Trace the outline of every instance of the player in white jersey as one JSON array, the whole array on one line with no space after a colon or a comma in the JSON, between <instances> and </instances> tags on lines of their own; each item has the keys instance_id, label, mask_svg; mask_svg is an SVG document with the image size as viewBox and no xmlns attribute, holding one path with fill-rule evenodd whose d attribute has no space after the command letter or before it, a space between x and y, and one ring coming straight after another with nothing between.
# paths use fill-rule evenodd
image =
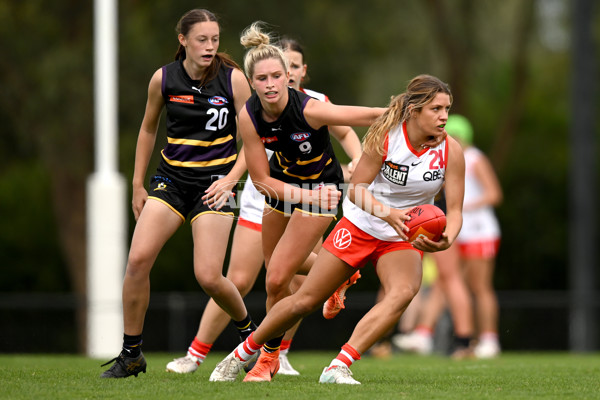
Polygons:
<instances>
[{"instance_id":1,"label":"player in white jersey","mask_svg":"<svg viewBox=\"0 0 600 400\"><path fill-rule=\"evenodd\" d=\"M447 280L452 279L456 281L466 279L465 290L472 292L475 308L475 319L479 335L477 345L470 352L479 358L490 358L500 354L500 347L497 330L498 310L497 300L493 287L494 260L498 250L500 239L500 229L493 208L501 202L502 191L497 178L487 157L478 149L472 146L473 129L468 120L461 115L451 115L446 126L447 133L457 139L463 148L465 159L465 191L463 209L463 225L454 245L447 251L436 253L436 262L441 273L445 270ZM440 284L441 275L434 284L424 305L415 330L396 341L400 349L422 353L429 353L433 346L433 330L447 302L451 312L452 319L456 329L460 321L465 319L473 320L472 306L469 300L468 306L458 307L452 305L452 296L457 296L458 288Z\"/></svg>"},{"instance_id":2,"label":"player in white jersey","mask_svg":"<svg viewBox=\"0 0 600 400\"><path fill-rule=\"evenodd\" d=\"M452 99L448 86L437 78L427 75L419 75L409 82L406 92L393 98L388 109L369 129L364 141L364 152L353 174L344 207L344 216L328 237L304 283L297 292L276 303L256 330L215 368L210 380L234 380L242 367L260 348L263 343L287 330L299 320L315 310L346 280L369 261L374 263L385 294L381 300L359 321L350 338L336 358L322 371L320 383L361 384L352 377L349 367L396 323L419 289L422 275L421 263L423 251L433 252L447 249L458 235L462 222L462 207L464 188L464 158L460 146L454 139L447 137L444 129ZM447 228L440 241L434 242L426 238L420 238L411 243L407 242L406 213L410 207L431 202L444 181L447 186Z\"/></svg>"},{"instance_id":3,"label":"player in white jersey","mask_svg":"<svg viewBox=\"0 0 600 400\"><path fill-rule=\"evenodd\" d=\"M240 196L239 213L233 239L227 276L236 286L243 296L249 293L253 286L263 265L264 260L261 235L263 211L266 199L255 187L249 173ZM189 347L187 354L168 363L166 368L168 372L185 373L194 372L203 361L214 343L230 321L230 317L214 301L209 300L201 319L197 333ZM329 98L324 94L299 87L307 68L303 61L303 50L297 42L292 39L281 40L280 45L290 62L289 86L321 101L329 102ZM362 152L360 140L354 130L348 126L332 126L329 131L340 143L350 159L357 163ZM294 336L299 324L287 331L281 345L279 356L280 367L278 373L282 375L299 375L298 371L293 368L287 357ZM293 279L291 285L292 290L296 292L306 276L296 275ZM316 257L316 253L312 253L302 269L306 274ZM343 168L345 178L349 178L352 171L352 162L349 167ZM266 149L269 159L273 153L271 150ZM354 279L358 279L360 273Z\"/></svg>"},{"instance_id":4,"label":"player in white jersey","mask_svg":"<svg viewBox=\"0 0 600 400\"><path fill-rule=\"evenodd\" d=\"M502 202L502 190L497 177L489 160L481 151L472 145L473 130L469 121L460 115L453 115L448 122L450 126L448 132L459 141L463 148L465 159L465 192L463 208L463 227L456 241L459 246L468 285L474 296L475 314L478 333L478 342L474 349L475 355L479 358L490 358L500 354L500 346L498 338L498 302L493 286L493 276L495 265L495 258L499 247L501 234L499 224L493 209Z\"/></svg>"}]
</instances>

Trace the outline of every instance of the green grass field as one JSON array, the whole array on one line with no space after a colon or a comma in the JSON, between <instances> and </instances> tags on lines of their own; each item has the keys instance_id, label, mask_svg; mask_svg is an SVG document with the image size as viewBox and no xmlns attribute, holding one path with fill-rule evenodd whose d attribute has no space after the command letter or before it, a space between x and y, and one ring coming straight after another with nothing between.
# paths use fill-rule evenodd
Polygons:
<instances>
[{"instance_id":1,"label":"green grass field","mask_svg":"<svg viewBox=\"0 0 600 400\"><path fill-rule=\"evenodd\" d=\"M113 380L99 379L101 361L78 356L62 355L0 355L0 399L265 399L415 399L600 399L600 354L576 355L564 353L507 353L494 360L455 361L437 356L427 357L399 354L387 359L365 357L353 366L354 377L363 383L359 386L318 384L320 371L329 363L335 352L292 352L288 355L293 366L302 373L299 377L276 376L272 383L242 383L240 376L235 383L213 383L207 381L213 368L226 354L212 352L196 374L180 375L165 372L164 367L175 355L153 353L147 354L148 372L136 378Z\"/></svg>"}]
</instances>

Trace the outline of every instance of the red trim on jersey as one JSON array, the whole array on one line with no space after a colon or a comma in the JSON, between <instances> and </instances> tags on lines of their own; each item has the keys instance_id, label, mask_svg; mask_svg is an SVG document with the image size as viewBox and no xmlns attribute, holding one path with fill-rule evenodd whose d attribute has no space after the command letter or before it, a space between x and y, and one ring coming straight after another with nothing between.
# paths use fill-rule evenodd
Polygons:
<instances>
[{"instance_id":1,"label":"red trim on jersey","mask_svg":"<svg viewBox=\"0 0 600 400\"><path fill-rule=\"evenodd\" d=\"M389 129L385 136L383 148L384 149L384 153L382 159L382 163L384 163L386 159L388 154L389 144Z\"/></svg>"},{"instance_id":2,"label":"red trim on jersey","mask_svg":"<svg viewBox=\"0 0 600 400\"><path fill-rule=\"evenodd\" d=\"M414 149L409 139L407 129L407 123L405 120L402 125L402 129L404 134L404 136L408 149L414 154L419 157L426 153L426 152L430 150L429 148L423 148L422 150L418 151Z\"/></svg>"},{"instance_id":3,"label":"red trim on jersey","mask_svg":"<svg viewBox=\"0 0 600 400\"><path fill-rule=\"evenodd\" d=\"M442 143L445 142L446 142L445 149L444 161L444 165L439 167L442 168L447 168L448 163L449 145L447 141L447 136Z\"/></svg>"},{"instance_id":4,"label":"red trim on jersey","mask_svg":"<svg viewBox=\"0 0 600 400\"><path fill-rule=\"evenodd\" d=\"M239 217L238 220L237 224L259 232L262 232L262 224L258 223L252 222L241 217Z\"/></svg>"}]
</instances>

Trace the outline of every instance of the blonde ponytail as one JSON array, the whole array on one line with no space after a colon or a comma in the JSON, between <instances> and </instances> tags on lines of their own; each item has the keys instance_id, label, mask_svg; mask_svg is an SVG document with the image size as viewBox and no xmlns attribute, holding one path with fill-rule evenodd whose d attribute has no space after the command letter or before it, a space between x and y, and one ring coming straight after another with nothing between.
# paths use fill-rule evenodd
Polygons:
<instances>
[{"instance_id":1,"label":"blonde ponytail","mask_svg":"<svg viewBox=\"0 0 600 400\"><path fill-rule=\"evenodd\" d=\"M260 21L256 21L243 31L239 42L247 49L248 49L244 57L244 69L248 78L252 80L255 64L259 61L272 58L280 60L286 72L288 69L288 62L282 50L278 47L270 44L273 40L271 34L263 32L264 22Z\"/></svg>"}]
</instances>

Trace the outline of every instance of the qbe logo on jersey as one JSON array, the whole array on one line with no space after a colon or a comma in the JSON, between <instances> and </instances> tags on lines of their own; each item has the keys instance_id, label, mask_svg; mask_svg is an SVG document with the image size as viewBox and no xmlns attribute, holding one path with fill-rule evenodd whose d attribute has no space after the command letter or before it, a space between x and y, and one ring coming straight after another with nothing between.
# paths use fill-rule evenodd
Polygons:
<instances>
[{"instance_id":1,"label":"qbe logo on jersey","mask_svg":"<svg viewBox=\"0 0 600 400\"><path fill-rule=\"evenodd\" d=\"M350 246L352 239L350 231L344 228L342 228L336 231L333 239L333 243L334 247L340 250L346 249Z\"/></svg>"}]
</instances>

